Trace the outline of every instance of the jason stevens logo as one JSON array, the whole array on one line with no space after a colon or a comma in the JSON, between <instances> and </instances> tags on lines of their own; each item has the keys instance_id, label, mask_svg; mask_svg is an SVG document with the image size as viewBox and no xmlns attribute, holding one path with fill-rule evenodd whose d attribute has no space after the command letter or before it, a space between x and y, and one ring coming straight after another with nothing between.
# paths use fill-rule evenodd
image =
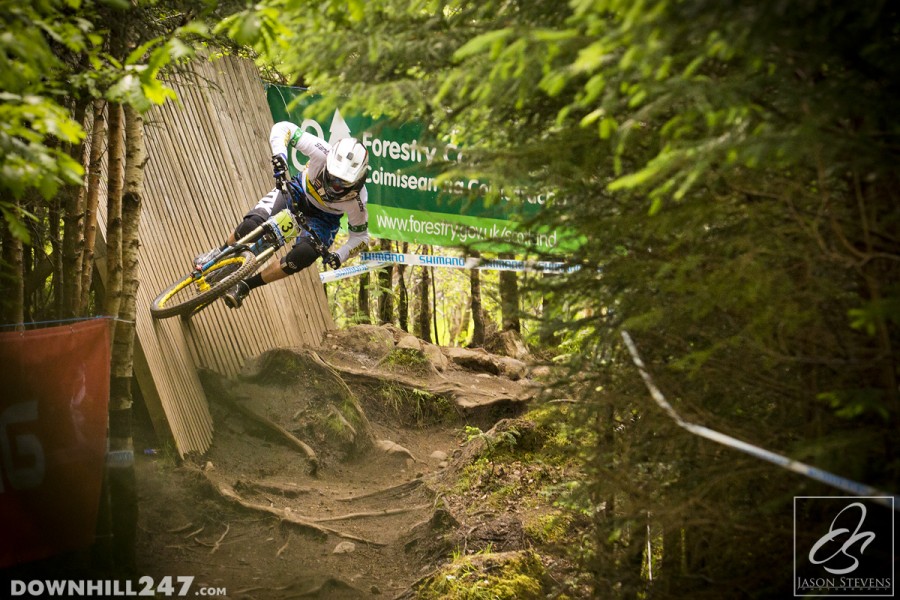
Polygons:
<instances>
[{"instance_id":1,"label":"jason stevens logo","mask_svg":"<svg viewBox=\"0 0 900 600\"><path fill-rule=\"evenodd\" d=\"M867 597L893 597L895 589L894 557L894 497L794 497L794 575L793 588L794 596ZM875 502L888 503L890 508Z\"/></svg>"}]
</instances>

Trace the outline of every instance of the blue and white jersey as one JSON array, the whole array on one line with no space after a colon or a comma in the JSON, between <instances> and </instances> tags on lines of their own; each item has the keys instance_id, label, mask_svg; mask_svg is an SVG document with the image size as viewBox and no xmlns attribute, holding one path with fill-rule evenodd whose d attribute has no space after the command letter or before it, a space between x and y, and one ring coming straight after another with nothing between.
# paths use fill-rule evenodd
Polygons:
<instances>
[{"instance_id":1,"label":"blue and white jersey","mask_svg":"<svg viewBox=\"0 0 900 600\"><path fill-rule=\"evenodd\" d=\"M282 154L289 156L289 149L295 148L308 157L308 162L295 179L313 206L325 213L339 216L347 215L349 238L346 243L335 251L343 262L368 246L369 237L368 232L367 191L365 186L357 190L352 190L337 202L326 201L325 191L318 186L319 176L325 167L327 154L332 148L324 139L309 133L301 131L297 125L286 121L275 123L270 134L269 143L273 155Z\"/></svg>"}]
</instances>

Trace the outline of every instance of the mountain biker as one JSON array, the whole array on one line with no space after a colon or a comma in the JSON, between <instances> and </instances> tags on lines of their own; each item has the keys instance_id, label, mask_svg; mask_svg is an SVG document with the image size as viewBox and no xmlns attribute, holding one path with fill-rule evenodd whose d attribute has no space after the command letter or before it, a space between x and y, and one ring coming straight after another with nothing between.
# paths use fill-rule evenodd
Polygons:
<instances>
[{"instance_id":1,"label":"mountain biker","mask_svg":"<svg viewBox=\"0 0 900 600\"><path fill-rule=\"evenodd\" d=\"M334 252L327 251L322 262L334 270L368 245L368 224L366 179L368 164L367 149L354 138L343 138L333 146L321 138L302 130L294 123L283 121L272 126L269 140L275 179L288 176L287 152L289 148L296 148L310 159L304 168L286 184L294 189L293 211L305 215L310 227L319 238L326 248L330 247L339 228L342 215L347 215L349 234L348 241ZM284 278L311 266L319 256L310 239L309 233L304 230L280 262L273 262L260 272L239 282L222 297L228 308L239 308L252 289ZM222 249L244 236L263 223L270 216L286 208L291 201L276 188L264 197L244 217ZM212 258L221 249L215 249L196 258L195 265L201 265Z\"/></svg>"}]
</instances>

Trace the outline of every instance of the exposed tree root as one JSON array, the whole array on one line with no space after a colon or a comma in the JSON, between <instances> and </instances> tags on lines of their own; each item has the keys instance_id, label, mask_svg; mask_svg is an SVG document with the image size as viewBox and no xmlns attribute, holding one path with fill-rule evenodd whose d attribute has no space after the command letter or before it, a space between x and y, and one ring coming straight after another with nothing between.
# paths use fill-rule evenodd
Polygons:
<instances>
[{"instance_id":1,"label":"exposed tree root","mask_svg":"<svg viewBox=\"0 0 900 600\"><path fill-rule=\"evenodd\" d=\"M375 546L385 546L386 543L371 540L342 531L316 524L314 519L295 514L287 510L255 503L245 500L228 484L215 480L205 471L197 470L203 477L220 496L248 510L266 513L277 517L282 521L298 527L312 533L325 536L329 534L343 538Z\"/></svg>"},{"instance_id":2,"label":"exposed tree root","mask_svg":"<svg viewBox=\"0 0 900 600\"><path fill-rule=\"evenodd\" d=\"M210 371L200 373L204 387L214 390L213 396L224 401L229 408L233 409L272 432L293 447L301 451L306 457L311 469L311 474L315 476L319 465L316 453L310 446L276 423L252 410L243 402L246 398L235 399L224 386L220 377Z\"/></svg>"},{"instance_id":3,"label":"exposed tree root","mask_svg":"<svg viewBox=\"0 0 900 600\"><path fill-rule=\"evenodd\" d=\"M406 482L378 490L359 495L337 498L336 501L349 502L384 495L399 496L406 492L409 492L419 487L424 483L422 479L417 479Z\"/></svg>"},{"instance_id":4,"label":"exposed tree root","mask_svg":"<svg viewBox=\"0 0 900 600\"><path fill-rule=\"evenodd\" d=\"M461 407L467 408L479 405L486 405L504 401L513 402L522 401L526 397L508 393L499 393L465 386L461 384L447 380L426 384L423 389L421 378L414 378L393 372L381 374L377 372L341 365L333 365L317 357L327 367L344 375L350 376L368 383L374 382L381 383L387 382L400 384L414 390L433 395L451 398Z\"/></svg>"},{"instance_id":5,"label":"exposed tree root","mask_svg":"<svg viewBox=\"0 0 900 600\"><path fill-rule=\"evenodd\" d=\"M315 491L311 488L305 487L299 487L290 483L268 482L263 482L252 480L238 480L233 487L238 491L246 490L254 492L275 494L285 498L295 498Z\"/></svg>"},{"instance_id":6,"label":"exposed tree root","mask_svg":"<svg viewBox=\"0 0 900 600\"><path fill-rule=\"evenodd\" d=\"M409 507L360 512L328 517L314 519L313 521L317 523L362 518L386 516L406 513L431 508L431 504L425 504Z\"/></svg>"},{"instance_id":7,"label":"exposed tree root","mask_svg":"<svg viewBox=\"0 0 900 600\"><path fill-rule=\"evenodd\" d=\"M201 527L185 535L185 538L188 539L192 538L202 532L205 528L205 526L201 526Z\"/></svg>"},{"instance_id":8,"label":"exposed tree root","mask_svg":"<svg viewBox=\"0 0 900 600\"><path fill-rule=\"evenodd\" d=\"M275 433L280 437L291 445L305 454L309 463L311 470L311 474L315 475L318 469L318 459L316 453L310 446L276 423L264 416L257 413L247 406L242 402L233 400L227 395L221 396L229 406L259 424Z\"/></svg>"},{"instance_id":9,"label":"exposed tree root","mask_svg":"<svg viewBox=\"0 0 900 600\"><path fill-rule=\"evenodd\" d=\"M219 548L222 542L230 530L230 524L226 524L226 528L225 530L215 543L211 550L210 549L210 554L215 553Z\"/></svg>"},{"instance_id":10,"label":"exposed tree root","mask_svg":"<svg viewBox=\"0 0 900 600\"><path fill-rule=\"evenodd\" d=\"M280 596L281 600L286 600L294 598L321 597L320 594L327 591L342 590L350 591L362 595L362 591L344 581L334 577L328 577L318 584L297 593L289 593L293 590L301 587L302 582L295 582L288 585L275 587L269 586L259 586L241 589L234 592L237 596L243 596L255 592L289 592L288 595Z\"/></svg>"},{"instance_id":11,"label":"exposed tree root","mask_svg":"<svg viewBox=\"0 0 900 600\"><path fill-rule=\"evenodd\" d=\"M308 598L312 597L317 598L324 597L322 594L329 591L342 590L350 591L362 595L362 591L347 583L342 580L332 577L330 577L320 584L297 594L284 596L282 600L289 600L293 598Z\"/></svg>"}]
</instances>

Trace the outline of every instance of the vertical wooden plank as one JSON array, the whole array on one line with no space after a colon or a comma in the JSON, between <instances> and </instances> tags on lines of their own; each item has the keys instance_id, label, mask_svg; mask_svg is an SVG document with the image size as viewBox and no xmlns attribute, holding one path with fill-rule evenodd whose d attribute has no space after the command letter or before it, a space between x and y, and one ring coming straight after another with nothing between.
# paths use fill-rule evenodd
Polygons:
<instances>
[{"instance_id":1,"label":"vertical wooden plank","mask_svg":"<svg viewBox=\"0 0 900 600\"><path fill-rule=\"evenodd\" d=\"M267 138L272 119L253 63L231 56L214 63L194 66L214 87L198 87L198 79L181 77L171 82L183 105L170 103L152 110L147 119L148 164L146 174L146 197L141 228L140 286L138 292L136 375L156 427L167 427L181 455L206 452L212 440L213 424L196 369L203 366L232 376L248 358L276 345L293 346L318 343L326 328L333 326L318 279L313 270L259 290L241 311L229 311L220 305L209 308L187 325L176 319L153 321L147 308L155 295L190 269L189 260L197 253L222 242L249 208L271 188Z\"/></svg>"}]
</instances>

